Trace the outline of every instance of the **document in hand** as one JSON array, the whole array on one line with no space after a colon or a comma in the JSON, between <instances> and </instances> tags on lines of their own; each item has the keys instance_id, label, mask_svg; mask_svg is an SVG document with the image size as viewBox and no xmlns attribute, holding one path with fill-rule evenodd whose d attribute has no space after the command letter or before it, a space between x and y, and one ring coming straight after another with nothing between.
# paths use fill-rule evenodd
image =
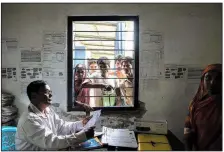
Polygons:
<instances>
[{"instance_id":1,"label":"document in hand","mask_svg":"<svg viewBox=\"0 0 224 152\"><path fill-rule=\"evenodd\" d=\"M98 111L94 111L92 115L92 117L87 123L84 127L84 129L86 129L94 126L99 118L101 114L101 110L96 110Z\"/></svg>"},{"instance_id":2,"label":"document in hand","mask_svg":"<svg viewBox=\"0 0 224 152\"><path fill-rule=\"evenodd\" d=\"M134 131L130 131L127 129L113 129L111 128L103 127L103 131L104 133L102 137L102 141L101 142L105 144L107 144L111 146L128 147L132 148L136 148L138 147L136 138L135 137Z\"/></svg>"}]
</instances>

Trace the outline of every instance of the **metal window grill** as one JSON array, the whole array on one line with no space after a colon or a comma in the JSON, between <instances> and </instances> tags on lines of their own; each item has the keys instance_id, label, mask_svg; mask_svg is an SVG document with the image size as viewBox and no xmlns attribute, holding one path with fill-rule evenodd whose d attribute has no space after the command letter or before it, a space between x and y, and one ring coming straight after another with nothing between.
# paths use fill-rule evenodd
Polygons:
<instances>
[{"instance_id":1,"label":"metal window grill","mask_svg":"<svg viewBox=\"0 0 224 152\"><path fill-rule=\"evenodd\" d=\"M76 86L74 85L75 75L75 68L77 64L85 64L87 74L85 78L92 78L89 76L90 70L89 63L92 61L96 61L102 57L107 57L106 61L108 61L110 65L108 69L109 73L113 73L117 70L115 65L116 59L115 57L119 55L131 57L132 65L132 77L129 79L133 79L133 86L128 86L124 89L132 89L133 94L126 96L122 96L120 97L132 98L134 105L134 86L137 81L134 81L135 77L135 52L136 46L135 37L136 31L134 28L135 25L134 20L128 20L110 21L107 19L104 21L101 20L87 21L84 19L78 20L72 20L72 28L68 26L68 27L72 33L72 45L72 57L72 89L73 87L72 94L72 98L73 103L78 94L75 91ZM109 97L109 103L111 103L111 97L116 97L116 94L109 94L109 92L103 92L102 98ZM116 81L120 81L125 78L112 77L106 78L95 78L93 79L100 79L109 80L113 79ZM87 95L82 98L97 97L99 96L95 96ZM100 66L95 71L101 72ZM71 23L71 22L67 22L71 24Z\"/></svg>"}]
</instances>

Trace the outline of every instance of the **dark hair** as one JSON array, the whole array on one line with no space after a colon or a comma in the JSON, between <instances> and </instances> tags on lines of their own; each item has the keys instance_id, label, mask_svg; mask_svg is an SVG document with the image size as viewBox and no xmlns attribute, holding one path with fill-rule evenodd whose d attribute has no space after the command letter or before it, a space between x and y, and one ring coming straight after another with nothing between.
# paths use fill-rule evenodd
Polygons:
<instances>
[{"instance_id":1,"label":"dark hair","mask_svg":"<svg viewBox=\"0 0 224 152\"><path fill-rule=\"evenodd\" d=\"M89 61L88 59L88 65L89 67L92 63L93 64L97 63L97 60L94 60L92 57Z\"/></svg>"},{"instance_id":2,"label":"dark hair","mask_svg":"<svg viewBox=\"0 0 224 152\"><path fill-rule=\"evenodd\" d=\"M101 64L105 64L109 66L110 66L110 59L109 61L107 57L100 57L97 61L98 66L99 65Z\"/></svg>"},{"instance_id":3,"label":"dark hair","mask_svg":"<svg viewBox=\"0 0 224 152\"><path fill-rule=\"evenodd\" d=\"M27 95L30 101L31 101L31 93L36 92L34 93L38 93L38 92L40 88L45 86L46 85L48 84L44 81L42 80L38 80L31 82L27 87Z\"/></svg>"},{"instance_id":4,"label":"dark hair","mask_svg":"<svg viewBox=\"0 0 224 152\"><path fill-rule=\"evenodd\" d=\"M130 63L132 66L132 62L133 58L129 56L127 56L123 58L122 63L125 61Z\"/></svg>"},{"instance_id":5,"label":"dark hair","mask_svg":"<svg viewBox=\"0 0 224 152\"><path fill-rule=\"evenodd\" d=\"M117 55L116 55L115 59L115 63L118 61L122 61L123 57L124 59L123 55L119 54Z\"/></svg>"},{"instance_id":6,"label":"dark hair","mask_svg":"<svg viewBox=\"0 0 224 152\"><path fill-rule=\"evenodd\" d=\"M76 65L74 69L75 71L74 70L75 74L77 70L79 65L82 65L83 67L84 72L86 69L85 65L84 64L80 64L80 63Z\"/></svg>"}]
</instances>

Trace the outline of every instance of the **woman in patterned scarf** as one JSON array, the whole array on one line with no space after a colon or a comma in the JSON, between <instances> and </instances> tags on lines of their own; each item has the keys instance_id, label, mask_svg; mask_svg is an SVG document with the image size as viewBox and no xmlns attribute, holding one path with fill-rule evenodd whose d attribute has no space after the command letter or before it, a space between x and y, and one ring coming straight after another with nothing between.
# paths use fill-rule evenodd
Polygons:
<instances>
[{"instance_id":1,"label":"woman in patterned scarf","mask_svg":"<svg viewBox=\"0 0 224 152\"><path fill-rule=\"evenodd\" d=\"M84 64L77 64L75 68L74 77L74 84L75 100L74 104L78 104L76 105L83 107L88 110L92 110L92 108L90 106L90 98L95 98L90 96L90 88L94 88L94 89L98 88L102 88L107 89L111 87L110 85L101 83L95 83L90 80L87 75L86 68Z\"/></svg>"},{"instance_id":2,"label":"woman in patterned scarf","mask_svg":"<svg viewBox=\"0 0 224 152\"><path fill-rule=\"evenodd\" d=\"M84 103L88 105L89 103L89 88L82 88L83 84L87 83L88 82L90 81L87 79L87 75L85 65L81 64L77 64L75 68L74 78L75 77L74 83L75 99L77 104L77 101L81 101L79 102Z\"/></svg>"},{"instance_id":3,"label":"woman in patterned scarf","mask_svg":"<svg viewBox=\"0 0 224 152\"><path fill-rule=\"evenodd\" d=\"M195 96L191 102L189 108L189 113L185 121L184 135L185 143L186 150L200 150L204 151L209 150L222 150L222 64L211 64L206 67L202 74L200 85L197 92Z\"/></svg>"}]
</instances>

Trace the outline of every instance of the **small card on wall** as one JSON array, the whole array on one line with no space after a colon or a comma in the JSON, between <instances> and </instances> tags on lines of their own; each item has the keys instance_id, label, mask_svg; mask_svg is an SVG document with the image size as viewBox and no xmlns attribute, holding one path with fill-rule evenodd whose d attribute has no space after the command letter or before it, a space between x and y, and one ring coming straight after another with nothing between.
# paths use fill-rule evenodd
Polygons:
<instances>
[{"instance_id":1,"label":"small card on wall","mask_svg":"<svg viewBox=\"0 0 224 152\"><path fill-rule=\"evenodd\" d=\"M16 67L3 67L1 70L1 75L2 79L9 79L15 81L17 81L17 72Z\"/></svg>"}]
</instances>

